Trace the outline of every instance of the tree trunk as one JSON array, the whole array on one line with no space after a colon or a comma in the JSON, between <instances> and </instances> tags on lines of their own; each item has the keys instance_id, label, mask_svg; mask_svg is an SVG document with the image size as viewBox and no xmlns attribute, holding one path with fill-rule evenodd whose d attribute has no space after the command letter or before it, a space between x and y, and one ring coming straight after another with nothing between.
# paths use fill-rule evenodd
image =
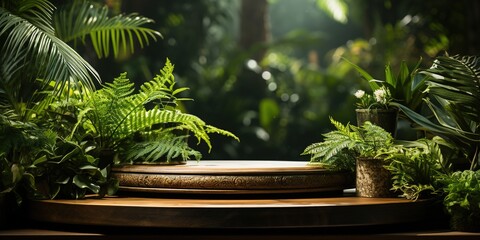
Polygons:
<instances>
[{"instance_id":1,"label":"tree trunk","mask_svg":"<svg viewBox=\"0 0 480 240\"><path fill-rule=\"evenodd\" d=\"M239 44L241 48L247 51L252 50L254 51L251 58L258 61L262 59L265 53L265 48L261 44L268 42L268 4L267 0L242 0L241 10L240 17L240 42Z\"/></svg>"}]
</instances>

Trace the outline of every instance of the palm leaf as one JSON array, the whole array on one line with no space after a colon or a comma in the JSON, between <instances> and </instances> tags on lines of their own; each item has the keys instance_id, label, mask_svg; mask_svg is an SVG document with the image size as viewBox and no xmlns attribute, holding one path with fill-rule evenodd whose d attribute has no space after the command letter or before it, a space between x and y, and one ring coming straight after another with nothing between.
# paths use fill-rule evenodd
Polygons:
<instances>
[{"instance_id":1,"label":"palm leaf","mask_svg":"<svg viewBox=\"0 0 480 240\"><path fill-rule=\"evenodd\" d=\"M437 58L434 64L430 69L423 71L423 73L431 77L427 83L429 86L429 92L439 98L445 99L455 104L463 106L468 111L463 113L471 114L476 117L478 124L478 119L480 119L480 58L473 56L466 56L462 57L458 56L443 56Z\"/></svg>"},{"instance_id":2,"label":"palm leaf","mask_svg":"<svg viewBox=\"0 0 480 240\"><path fill-rule=\"evenodd\" d=\"M460 129L455 128L451 126L444 126L431 121L431 120L422 115L415 112L410 109L409 108L397 103L392 103L392 105L398 107L402 112L416 123L420 125L422 130L427 130L434 133L438 134L442 136L448 136L469 141L480 141L479 135L471 132L467 132Z\"/></svg>"},{"instance_id":3,"label":"palm leaf","mask_svg":"<svg viewBox=\"0 0 480 240\"><path fill-rule=\"evenodd\" d=\"M55 32L49 24L54 7L45 0L24 0L12 5L4 5L12 7L12 9L0 7L0 35L5 35L5 42L2 47L2 52L9 61L1 64L8 65L17 62L25 62L25 68L21 71L37 71L36 77L43 80L44 84L48 84L50 81L55 80L60 89L68 86L69 81L76 81L83 82L88 87L93 88L93 79L100 81L98 73L83 58L64 42L55 36Z\"/></svg>"},{"instance_id":4,"label":"palm leaf","mask_svg":"<svg viewBox=\"0 0 480 240\"><path fill-rule=\"evenodd\" d=\"M134 43L137 42L141 48L149 44L150 39L156 40L157 37L161 37L160 33L154 30L142 26L154 21L136 14L122 15L117 15L113 17L109 17L109 9L105 6L101 7L82 0L78 1L66 5L55 12L53 21L56 30L57 36L67 42L73 41L74 45L78 45L78 40L85 44L87 36L89 36L93 47L96 53L99 58L110 56L110 50L113 50L114 57L117 57L121 48L125 53L129 49L133 54L134 50Z\"/></svg>"}]
</instances>

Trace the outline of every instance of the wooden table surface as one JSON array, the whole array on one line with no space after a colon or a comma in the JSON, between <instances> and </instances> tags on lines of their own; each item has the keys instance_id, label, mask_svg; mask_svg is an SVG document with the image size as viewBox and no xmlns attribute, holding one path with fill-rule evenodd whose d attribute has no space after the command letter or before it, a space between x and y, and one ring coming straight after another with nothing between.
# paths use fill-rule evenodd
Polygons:
<instances>
[{"instance_id":1,"label":"wooden table surface","mask_svg":"<svg viewBox=\"0 0 480 240\"><path fill-rule=\"evenodd\" d=\"M137 197L110 197L101 199L89 198L82 200L48 200L31 202L29 211L30 217L34 220L42 222L104 226L149 227L203 229L207 228L216 229L271 228L322 228L368 226L376 226L396 224L415 224L432 221L439 210L437 205L430 201L419 201L415 202L400 198L323 197L293 198L265 198L243 199L227 198L223 199L197 198L172 198L167 197L159 198Z\"/></svg>"}]
</instances>

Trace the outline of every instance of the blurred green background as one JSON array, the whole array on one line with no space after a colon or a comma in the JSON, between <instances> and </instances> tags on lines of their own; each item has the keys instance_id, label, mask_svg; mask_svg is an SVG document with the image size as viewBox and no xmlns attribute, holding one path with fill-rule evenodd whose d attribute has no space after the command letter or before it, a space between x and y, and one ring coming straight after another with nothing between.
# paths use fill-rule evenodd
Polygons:
<instances>
[{"instance_id":1,"label":"blurred green background","mask_svg":"<svg viewBox=\"0 0 480 240\"><path fill-rule=\"evenodd\" d=\"M379 79L383 77L384 66L389 63L395 71L403 59L412 66L422 57L424 67L430 67L433 58L446 52L450 54L480 55L480 1L460 0L455 1L445 0L428 1L408 0L233 0L105 0L100 2L108 4L115 13L135 12L155 20L151 27L161 32L163 38L134 54L124 53L120 59L97 59L92 49L87 45L80 52L99 72L104 82L110 82L122 72L128 72L128 77L137 84L150 79L158 72L168 57L175 65L176 80L182 85L191 88L185 96L195 99L185 105L186 110L200 117L210 124L234 132L242 141L236 142L221 136L212 139L213 149L209 154L206 146L199 145L205 159L247 159L308 160L308 156L299 155L309 143L320 141L323 133L332 129L328 117L332 116L338 121L355 123L353 92L359 89L367 89L367 84L343 58L347 59L368 70L371 75Z\"/></svg>"}]
</instances>

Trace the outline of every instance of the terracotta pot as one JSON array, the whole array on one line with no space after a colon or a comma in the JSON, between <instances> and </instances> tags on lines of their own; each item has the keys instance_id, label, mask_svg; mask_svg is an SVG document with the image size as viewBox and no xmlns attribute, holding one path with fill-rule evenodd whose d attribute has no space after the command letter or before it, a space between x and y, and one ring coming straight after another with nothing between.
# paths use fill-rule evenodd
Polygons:
<instances>
[{"instance_id":1,"label":"terracotta pot","mask_svg":"<svg viewBox=\"0 0 480 240\"><path fill-rule=\"evenodd\" d=\"M388 132L394 137L396 136L396 132L398 117L398 109L356 109L356 113L357 123L358 126L362 126L366 121L370 121L371 123L381 127Z\"/></svg>"},{"instance_id":2,"label":"terracotta pot","mask_svg":"<svg viewBox=\"0 0 480 240\"><path fill-rule=\"evenodd\" d=\"M356 165L356 188L357 196L362 197L391 197L395 196L393 192L389 189L392 187L391 172L384 167L384 162L382 159L370 158L357 158Z\"/></svg>"}]
</instances>

